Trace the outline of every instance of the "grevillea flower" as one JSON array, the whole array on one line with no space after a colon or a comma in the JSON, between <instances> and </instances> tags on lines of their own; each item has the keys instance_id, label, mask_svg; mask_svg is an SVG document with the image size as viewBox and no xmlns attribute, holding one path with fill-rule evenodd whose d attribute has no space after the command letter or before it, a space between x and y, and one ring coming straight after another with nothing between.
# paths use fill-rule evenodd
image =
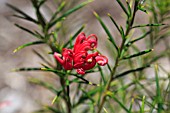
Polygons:
<instances>
[{"instance_id":1,"label":"grevillea flower","mask_svg":"<svg viewBox=\"0 0 170 113\"><path fill-rule=\"evenodd\" d=\"M62 52L62 56L59 54L55 52L54 55L54 56L59 63L67 70L71 70L73 67L72 63L73 61L73 53L71 49L63 48Z\"/></svg>"},{"instance_id":2,"label":"grevillea flower","mask_svg":"<svg viewBox=\"0 0 170 113\"><path fill-rule=\"evenodd\" d=\"M94 34L89 35L86 39L86 37L84 33L80 33L77 37L73 50L65 48L63 48L62 53L62 55L55 52L54 55L54 56L59 63L67 70L71 70L72 68L76 69L78 74L85 74L85 71L93 68L96 64L97 63L102 66L103 66L108 63L108 60L106 56L101 55L97 52L93 53L89 53L89 51L91 51L97 48L97 36Z\"/></svg>"}]
</instances>

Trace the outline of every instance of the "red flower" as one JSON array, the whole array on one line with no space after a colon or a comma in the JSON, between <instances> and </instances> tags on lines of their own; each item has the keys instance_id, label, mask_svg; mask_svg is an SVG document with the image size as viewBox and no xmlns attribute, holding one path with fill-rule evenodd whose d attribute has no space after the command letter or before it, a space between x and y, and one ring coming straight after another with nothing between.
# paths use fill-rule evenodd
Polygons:
<instances>
[{"instance_id":1,"label":"red flower","mask_svg":"<svg viewBox=\"0 0 170 113\"><path fill-rule=\"evenodd\" d=\"M63 48L62 55L58 54L59 53L54 53L54 56L59 63L67 70L71 70L72 68L77 69L77 73L82 75L85 74L85 70L88 70L93 68L96 64L97 63L102 66L103 66L108 63L108 58L102 55L101 55L97 52L89 54L88 51L91 50L91 51L95 49L97 46L97 38L95 34L88 35L87 39L84 33L80 33L77 37L74 47L73 52L71 49Z\"/></svg>"},{"instance_id":2,"label":"red flower","mask_svg":"<svg viewBox=\"0 0 170 113\"><path fill-rule=\"evenodd\" d=\"M59 63L67 70L71 70L73 66L72 64L73 60L73 53L71 49L63 48L62 52L62 56L59 54L55 52L54 55L54 56Z\"/></svg>"}]
</instances>

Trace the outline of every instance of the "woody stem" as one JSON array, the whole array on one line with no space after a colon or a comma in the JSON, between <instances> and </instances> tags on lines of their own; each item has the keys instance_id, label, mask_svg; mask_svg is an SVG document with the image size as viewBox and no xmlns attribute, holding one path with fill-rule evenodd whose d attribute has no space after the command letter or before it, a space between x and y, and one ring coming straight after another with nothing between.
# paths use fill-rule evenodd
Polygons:
<instances>
[{"instance_id":1,"label":"woody stem","mask_svg":"<svg viewBox=\"0 0 170 113\"><path fill-rule=\"evenodd\" d=\"M116 59L115 64L111 72L109 80L107 83L106 88L105 86L105 90L102 97L101 104L99 106L98 112L96 113L100 113L106 100L107 95L107 91L111 90L110 89L111 83L114 79L113 78L114 74L115 76L116 70L117 69L119 62L120 57L121 59L121 55L123 52L124 45L126 41L126 38L128 35L134 22L135 15L138 9L137 10L138 2L139 1L135 1L134 7L134 11L132 17L129 17L128 19L126 32L125 35L125 39L124 37L120 47L119 52L119 53Z\"/></svg>"}]
</instances>

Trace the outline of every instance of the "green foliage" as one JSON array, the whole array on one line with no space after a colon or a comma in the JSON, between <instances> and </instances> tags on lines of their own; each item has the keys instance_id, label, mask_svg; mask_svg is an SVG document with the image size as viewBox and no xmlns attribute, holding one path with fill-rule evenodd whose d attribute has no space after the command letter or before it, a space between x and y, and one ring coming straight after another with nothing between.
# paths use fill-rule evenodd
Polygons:
<instances>
[{"instance_id":1,"label":"green foliage","mask_svg":"<svg viewBox=\"0 0 170 113\"><path fill-rule=\"evenodd\" d=\"M156 111L159 113L168 112L170 111L170 100L168 99L170 90L170 72L165 71L164 66L154 64L162 58L170 58L170 45L166 42L168 37L170 36L169 26L167 22L170 18L169 12L170 6L169 0L155 0L155 3L151 0L146 1L144 0L117 0L115 1L125 16L124 21L125 25L119 25L116 19L115 15L108 14L107 16L116 28L116 31L111 31L107 25L103 20L99 13L94 12L96 19L100 24L102 30L104 30L110 42L109 44L115 48L117 54L113 54L110 58L109 64L103 68L98 65L92 69L87 71L85 75L80 75L74 72L74 70L64 70L61 65L61 64L56 61L53 63L46 59L41 53L36 50L32 51L46 64L42 64L42 67L17 68L12 71L41 71L55 74L59 78L57 82L60 82L61 86L59 89L45 81L34 78L29 79L30 83L39 85L49 90L56 95L52 101L53 106L45 106L35 113L72 113L76 112L89 113L100 113L104 112L109 113L119 113L123 112L132 113L143 113L148 112L152 113ZM44 53L50 56L50 55L56 52L60 53L64 47L73 48L73 43L78 34L84 30L85 24L79 27L79 29L74 31L74 34L70 36L69 40L61 43L59 37L60 30L63 28L62 23L68 16L92 2L91 0L85 1L74 7L64 11L68 4L67 1L58 2L58 7L51 17L49 21L48 21L40 10L47 0L31 0L33 6L35 10L36 20L15 6L8 4L7 5L20 15L14 15L14 16L31 22L39 26L39 30L31 30L18 24L14 24L22 30L39 39L37 41L31 42L20 46L13 51L15 52L28 46L40 44L46 44L51 49L50 54ZM148 23L140 24L135 19L137 15L138 11L142 11L149 19ZM98 75L99 82L94 83L87 79L86 76L91 74ZM156 48L160 42L165 42L165 49L158 53ZM118 32L120 41L120 46L115 40L117 39L112 35L116 32ZM143 41L145 50L141 50L137 42ZM161 78L159 68L164 71L166 78ZM151 72L155 72L154 77L150 77L150 73L144 70L147 69ZM108 48L107 52L114 52ZM135 32L140 29L140 34ZM74 86L74 91L69 89ZM164 81L169 84L165 86ZM71 95L73 91L76 95ZM83 107L80 105L85 105L88 107ZM155 86L153 90L151 86ZM155 71L151 70L155 68Z\"/></svg>"}]
</instances>

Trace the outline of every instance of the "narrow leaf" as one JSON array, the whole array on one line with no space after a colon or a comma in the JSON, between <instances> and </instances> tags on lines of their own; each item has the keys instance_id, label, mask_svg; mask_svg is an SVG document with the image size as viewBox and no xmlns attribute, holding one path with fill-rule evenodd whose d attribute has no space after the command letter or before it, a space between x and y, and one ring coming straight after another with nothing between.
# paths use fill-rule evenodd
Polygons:
<instances>
[{"instance_id":1,"label":"narrow leaf","mask_svg":"<svg viewBox=\"0 0 170 113\"><path fill-rule=\"evenodd\" d=\"M42 41L34 41L36 42L32 42L25 44L24 44L20 46L13 51L14 53L20 50L21 49L22 49L28 46L40 44L44 44L46 42Z\"/></svg>"},{"instance_id":2,"label":"narrow leaf","mask_svg":"<svg viewBox=\"0 0 170 113\"><path fill-rule=\"evenodd\" d=\"M42 36L33 32L30 30L24 27L17 24L14 25L21 29L36 37L40 39L42 39Z\"/></svg>"},{"instance_id":3,"label":"narrow leaf","mask_svg":"<svg viewBox=\"0 0 170 113\"><path fill-rule=\"evenodd\" d=\"M146 54L154 50L152 49L147 49L149 50L145 50L135 54L123 57L122 59L128 59L132 58Z\"/></svg>"},{"instance_id":4,"label":"narrow leaf","mask_svg":"<svg viewBox=\"0 0 170 113\"><path fill-rule=\"evenodd\" d=\"M79 9L83 7L89 3L93 1L94 0L89 0L87 1L82 3L69 10L62 15L58 18L50 23L48 27L49 29L53 26L58 22L62 20L66 17Z\"/></svg>"},{"instance_id":5,"label":"narrow leaf","mask_svg":"<svg viewBox=\"0 0 170 113\"><path fill-rule=\"evenodd\" d=\"M117 0L118 3L125 13L129 18L129 14L125 7L120 0Z\"/></svg>"},{"instance_id":6,"label":"narrow leaf","mask_svg":"<svg viewBox=\"0 0 170 113\"><path fill-rule=\"evenodd\" d=\"M53 65L45 59L43 55L42 55L37 51L33 49L33 52L40 58L47 64L52 67L53 67Z\"/></svg>"},{"instance_id":7,"label":"narrow leaf","mask_svg":"<svg viewBox=\"0 0 170 113\"><path fill-rule=\"evenodd\" d=\"M62 75L66 75L67 73L59 71L60 70L57 70L49 68L37 68L39 67L35 68L29 67L31 68L27 67L29 68L21 68L13 69L11 70L16 72L17 71L43 71L56 73L58 76L63 77ZM69 74L71 74L70 72Z\"/></svg>"},{"instance_id":8,"label":"narrow leaf","mask_svg":"<svg viewBox=\"0 0 170 113\"><path fill-rule=\"evenodd\" d=\"M94 14L100 23L103 28L107 34L109 38L109 39L112 43L118 52L118 48L115 42L113 37L112 36L110 32L100 17L95 11Z\"/></svg>"},{"instance_id":9,"label":"narrow leaf","mask_svg":"<svg viewBox=\"0 0 170 113\"><path fill-rule=\"evenodd\" d=\"M142 105L140 111L141 109L141 113L145 113L145 108L144 110L145 106L145 96L143 96L142 101Z\"/></svg>"},{"instance_id":10,"label":"narrow leaf","mask_svg":"<svg viewBox=\"0 0 170 113\"><path fill-rule=\"evenodd\" d=\"M113 80L124 76L131 73L144 70L145 68L150 67L150 65L146 65L146 66L134 69L126 71L120 74L119 74L112 78Z\"/></svg>"},{"instance_id":11,"label":"narrow leaf","mask_svg":"<svg viewBox=\"0 0 170 113\"><path fill-rule=\"evenodd\" d=\"M60 92L61 94L62 89L58 90L55 89L52 84L46 83L48 82L44 82L42 81L34 78L30 78L32 79L29 79L29 82L42 86L46 88L56 94L59 95Z\"/></svg>"},{"instance_id":12,"label":"narrow leaf","mask_svg":"<svg viewBox=\"0 0 170 113\"><path fill-rule=\"evenodd\" d=\"M116 103L117 102L127 113L129 113L129 111L123 103L119 101L119 99L115 97L114 93L110 92L112 91L107 91L106 94L107 95L114 99Z\"/></svg>"},{"instance_id":13,"label":"narrow leaf","mask_svg":"<svg viewBox=\"0 0 170 113\"><path fill-rule=\"evenodd\" d=\"M85 101L89 99L89 95L91 98L98 92L100 92L98 91L102 88L101 87L97 87L92 90L88 92L87 93L87 94L82 95L77 103L76 102L73 106L74 109L76 107Z\"/></svg>"},{"instance_id":14,"label":"narrow leaf","mask_svg":"<svg viewBox=\"0 0 170 113\"><path fill-rule=\"evenodd\" d=\"M153 31L151 31L151 30L147 32L138 38L135 39L127 43L126 46L127 47L131 46L133 43L138 41L144 38Z\"/></svg>"},{"instance_id":15,"label":"narrow leaf","mask_svg":"<svg viewBox=\"0 0 170 113\"><path fill-rule=\"evenodd\" d=\"M155 65L155 73L156 87L156 97L158 104L158 113L162 113L161 112L163 108L162 101L161 91L159 83L158 70L158 65Z\"/></svg>"},{"instance_id":16,"label":"narrow leaf","mask_svg":"<svg viewBox=\"0 0 170 113\"><path fill-rule=\"evenodd\" d=\"M80 29L78 29L78 31L68 40L70 41L68 41L64 44L63 48L67 47L69 44L71 39L73 41L77 36L85 27L85 25L82 25Z\"/></svg>"},{"instance_id":17,"label":"narrow leaf","mask_svg":"<svg viewBox=\"0 0 170 113\"><path fill-rule=\"evenodd\" d=\"M56 101L57 101L58 97L59 96L55 96L51 103L53 106Z\"/></svg>"},{"instance_id":18,"label":"narrow leaf","mask_svg":"<svg viewBox=\"0 0 170 113\"><path fill-rule=\"evenodd\" d=\"M41 71L41 68L18 68L17 69L13 69L11 70L15 72L20 71Z\"/></svg>"},{"instance_id":19,"label":"narrow leaf","mask_svg":"<svg viewBox=\"0 0 170 113\"><path fill-rule=\"evenodd\" d=\"M165 24L144 24L142 25L138 25L131 27L132 30L132 28L145 27L149 27L150 25L150 27L154 26L158 26L167 25Z\"/></svg>"},{"instance_id":20,"label":"narrow leaf","mask_svg":"<svg viewBox=\"0 0 170 113\"><path fill-rule=\"evenodd\" d=\"M87 84L96 86L100 86L99 85L91 82L87 80L81 76L80 76L76 74L71 74L74 76L82 80Z\"/></svg>"},{"instance_id":21,"label":"narrow leaf","mask_svg":"<svg viewBox=\"0 0 170 113\"><path fill-rule=\"evenodd\" d=\"M142 7L143 6L138 6L138 10L142 11L143 12L148 14L147 10Z\"/></svg>"},{"instance_id":22,"label":"narrow leaf","mask_svg":"<svg viewBox=\"0 0 170 113\"><path fill-rule=\"evenodd\" d=\"M66 2L64 0L57 9L57 10L52 16L50 20L51 23L54 19L55 19L59 12L61 12L64 8L66 4Z\"/></svg>"},{"instance_id":23,"label":"narrow leaf","mask_svg":"<svg viewBox=\"0 0 170 113\"><path fill-rule=\"evenodd\" d=\"M120 29L118 25L109 13L108 16L109 16L111 20L114 24L119 32L121 35L121 33Z\"/></svg>"},{"instance_id":24,"label":"narrow leaf","mask_svg":"<svg viewBox=\"0 0 170 113\"><path fill-rule=\"evenodd\" d=\"M24 16L26 18L22 18L24 19L32 22L37 24L38 22L34 19L22 11L16 7L12 5L7 3L6 5L18 13Z\"/></svg>"},{"instance_id":25,"label":"narrow leaf","mask_svg":"<svg viewBox=\"0 0 170 113\"><path fill-rule=\"evenodd\" d=\"M129 111L131 113L132 112L132 108L134 103L134 99L133 97L130 104Z\"/></svg>"},{"instance_id":26,"label":"narrow leaf","mask_svg":"<svg viewBox=\"0 0 170 113\"><path fill-rule=\"evenodd\" d=\"M88 99L90 99L94 104L95 101L88 92L86 92L82 87L81 90Z\"/></svg>"},{"instance_id":27,"label":"narrow leaf","mask_svg":"<svg viewBox=\"0 0 170 113\"><path fill-rule=\"evenodd\" d=\"M126 0L127 8L128 6L129 18L132 14L132 12L131 7L128 1Z\"/></svg>"},{"instance_id":28,"label":"narrow leaf","mask_svg":"<svg viewBox=\"0 0 170 113\"><path fill-rule=\"evenodd\" d=\"M100 72L101 77L104 84L105 85L106 85L106 81L104 75L102 68L101 69L100 65L98 65L98 69Z\"/></svg>"}]
</instances>

